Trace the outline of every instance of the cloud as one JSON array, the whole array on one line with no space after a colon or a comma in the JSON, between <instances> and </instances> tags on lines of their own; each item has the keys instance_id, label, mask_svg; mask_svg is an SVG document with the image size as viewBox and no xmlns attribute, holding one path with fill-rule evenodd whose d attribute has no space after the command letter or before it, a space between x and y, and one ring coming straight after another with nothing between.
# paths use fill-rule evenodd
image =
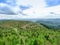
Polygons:
<instances>
[{"instance_id":1,"label":"cloud","mask_svg":"<svg viewBox=\"0 0 60 45\"><path fill-rule=\"evenodd\" d=\"M14 15L21 15L19 14L26 15L24 14L23 14L23 10L29 9L31 6L29 5L21 5L23 4L19 5L17 4L16 0L2 0L4 1L0 1L0 12L1 14Z\"/></svg>"},{"instance_id":2,"label":"cloud","mask_svg":"<svg viewBox=\"0 0 60 45\"><path fill-rule=\"evenodd\" d=\"M24 13L32 17L33 18L56 18L60 17L60 5L58 5L56 6L44 8L40 8L42 9L38 8L38 10L36 7L35 9L33 8L25 10ZM54 14L51 14L52 11Z\"/></svg>"},{"instance_id":3,"label":"cloud","mask_svg":"<svg viewBox=\"0 0 60 45\"><path fill-rule=\"evenodd\" d=\"M18 15L19 11L21 11L19 7L17 6L12 6L4 3L0 3L0 13L2 14L13 15Z\"/></svg>"},{"instance_id":4,"label":"cloud","mask_svg":"<svg viewBox=\"0 0 60 45\"><path fill-rule=\"evenodd\" d=\"M0 14L1 14L12 15L10 14L17 15L15 13L11 11L8 7L0 7Z\"/></svg>"},{"instance_id":5,"label":"cloud","mask_svg":"<svg viewBox=\"0 0 60 45\"><path fill-rule=\"evenodd\" d=\"M31 8L31 6L27 5L29 6L21 5L20 4L20 9L23 10L25 10Z\"/></svg>"},{"instance_id":6,"label":"cloud","mask_svg":"<svg viewBox=\"0 0 60 45\"><path fill-rule=\"evenodd\" d=\"M28 18L26 19L31 18L59 18L60 16L60 15L57 14L60 14L60 5L58 3L60 2L56 1L58 2L55 1L50 0L49 1L41 0L15 0L11 1L13 0L8 0L7 2L9 3L0 3L1 7L0 5L0 12L3 12L5 13L0 15L1 16L3 16L1 18L5 19L6 18L11 19L15 19ZM53 4L49 4L51 3L51 1L53 2ZM52 11L54 14L51 14ZM14 14L16 14L17 15L12 15ZM3 8L4 9L1 8L2 6ZM14 1L15 1L16 2L12 2ZM5 14L6 16L4 16ZM56 2L56 3L55 4L55 2ZM48 4L47 5L47 3L48 3ZM57 5L56 6L56 4L57 4ZM55 5L55 6L54 7L54 5ZM48 7L47 8L47 6L48 6ZM7 8L7 9L6 10L6 8ZM2 10L3 10L4 11L2 11ZM6 15L6 14L7 14L8 15ZM9 14L10 14L10 15L9 16ZM13 13L13 14L12 14L12 13Z\"/></svg>"},{"instance_id":7,"label":"cloud","mask_svg":"<svg viewBox=\"0 0 60 45\"><path fill-rule=\"evenodd\" d=\"M36 8L43 8L45 6L45 3L44 0L30 0L30 1L26 0L25 1L24 0L21 0L21 1L20 0L15 0L15 1L14 0L6 0L6 1L5 0L1 2L6 2L1 4L1 5L3 5L3 8L4 6L9 7L10 10L15 13L17 14L20 14L20 13L24 14L23 12L28 9L30 10L30 8L34 8L35 10ZM15 4L15 6L12 6L13 4ZM9 5L9 4L12 4L12 5ZM9 3L7 4L7 3ZM14 2L13 1L14 1ZM16 2L15 1L16 1Z\"/></svg>"},{"instance_id":8,"label":"cloud","mask_svg":"<svg viewBox=\"0 0 60 45\"><path fill-rule=\"evenodd\" d=\"M15 15L15 13L11 10L11 6L8 5L3 3L0 3L0 14L4 14L11 15L11 14Z\"/></svg>"}]
</instances>

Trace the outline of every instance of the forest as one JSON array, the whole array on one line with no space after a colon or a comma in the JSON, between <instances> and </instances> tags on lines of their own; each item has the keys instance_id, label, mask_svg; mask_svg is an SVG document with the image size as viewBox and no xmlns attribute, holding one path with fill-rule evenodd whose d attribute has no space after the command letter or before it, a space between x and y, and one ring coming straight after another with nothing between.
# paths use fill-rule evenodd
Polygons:
<instances>
[{"instance_id":1,"label":"forest","mask_svg":"<svg viewBox=\"0 0 60 45\"><path fill-rule=\"evenodd\" d=\"M13 20L9 20L5 21L0 21L0 45L60 45L60 29L53 29L55 28L51 29L47 27L45 27L45 25L39 23L27 21L23 21Z\"/></svg>"}]
</instances>

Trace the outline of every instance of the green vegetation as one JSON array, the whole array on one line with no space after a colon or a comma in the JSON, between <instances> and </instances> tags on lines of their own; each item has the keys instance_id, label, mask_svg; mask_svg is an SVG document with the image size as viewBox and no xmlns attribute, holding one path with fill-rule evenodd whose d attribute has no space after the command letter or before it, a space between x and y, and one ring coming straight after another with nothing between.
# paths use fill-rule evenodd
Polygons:
<instances>
[{"instance_id":1,"label":"green vegetation","mask_svg":"<svg viewBox=\"0 0 60 45\"><path fill-rule=\"evenodd\" d=\"M60 45L60 30L49 29L38 23L36 23L25 21L3 21L1 22L0 23L0 45Z\"/></svg>"}]
</instances>

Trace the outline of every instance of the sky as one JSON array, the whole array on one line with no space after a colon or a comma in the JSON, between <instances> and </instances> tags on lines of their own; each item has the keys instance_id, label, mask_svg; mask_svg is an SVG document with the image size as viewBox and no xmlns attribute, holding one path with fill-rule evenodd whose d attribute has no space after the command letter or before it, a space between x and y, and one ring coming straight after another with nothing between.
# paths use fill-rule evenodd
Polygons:
<instances>
[{"instance_id":1,"label":"sky","mask_svg":"<svg viewBox=\"0 0 60 45\"><path fill-rule=\"evenodd\" d=\"M38 18L60 18L60 0L0 0L0 19L25 19Z\"/></svg>"}]
</instances>

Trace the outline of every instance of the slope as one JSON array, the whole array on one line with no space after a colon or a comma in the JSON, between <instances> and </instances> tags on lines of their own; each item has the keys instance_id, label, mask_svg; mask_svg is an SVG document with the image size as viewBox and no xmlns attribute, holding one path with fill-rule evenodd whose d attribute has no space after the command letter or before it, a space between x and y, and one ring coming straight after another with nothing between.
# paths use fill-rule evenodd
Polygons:
<instances>
[{"instance_id":1,"label":"slope","mask_svg":"<svg viewBox=\"0 0 60 45\"><path fill-rule=\"evenodd\" d=\"M52 45L60 45L59 41L60 43L60 32L58 29L57 31L55 30L50 29L46 28L42 25L38 23L31 22L27 21L23 21L13 20L8 20L0 22L0 44L3 45L49 45L47 44Z\"/></svg>"}]
</instances>

